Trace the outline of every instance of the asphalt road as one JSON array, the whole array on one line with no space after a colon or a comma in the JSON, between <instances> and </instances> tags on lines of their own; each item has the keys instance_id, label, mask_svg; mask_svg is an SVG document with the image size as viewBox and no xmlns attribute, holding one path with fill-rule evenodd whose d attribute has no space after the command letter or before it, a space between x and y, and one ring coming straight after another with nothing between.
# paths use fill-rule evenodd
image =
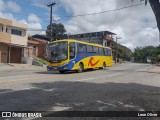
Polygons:
<instances>
[{"instance_id":1,"label":"asphalt road","mask_svg":"<svg viewBox=\"0 0 160 120\"><path fill-rule=\"evenodd\" d=\"M145 64L126 63L122 64L115 65L104 70L100 70L86 71L82 73L75 73L71 72L64 74L60 74L57 72L48 72L44 70L30 71L12 71L11 75L9 71L3 75L1 73L0 82L0 111L61 111L65 110L70 111L133 111L137 110L142 111L160 111L160 74L147 72L145 70L152 66ZM106 118L84 118L86 119L101 120ZM53 118L57 120L62 120L62 118L58 118ZM72 118L63 118L69 120ZM75 118L79 120L83 118ZM154 119L159 119L157 118L151 118Z\"/></svg>"}]
</instances>

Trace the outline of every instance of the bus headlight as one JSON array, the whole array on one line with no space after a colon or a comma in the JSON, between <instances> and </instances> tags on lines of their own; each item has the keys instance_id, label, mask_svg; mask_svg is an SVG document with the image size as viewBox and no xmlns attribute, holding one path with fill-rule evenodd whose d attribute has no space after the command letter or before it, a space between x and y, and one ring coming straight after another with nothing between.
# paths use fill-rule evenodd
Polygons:
<instances>
[{"instance_id":1,"label":"bus headlight","mask_svg":"<svg viewBox=\"0 0 160 120\"><path fill-rule=\"evenodd\" d=\"M68 69L68 67L64 67L63 69Z\"/></svg>"}]
</instances>

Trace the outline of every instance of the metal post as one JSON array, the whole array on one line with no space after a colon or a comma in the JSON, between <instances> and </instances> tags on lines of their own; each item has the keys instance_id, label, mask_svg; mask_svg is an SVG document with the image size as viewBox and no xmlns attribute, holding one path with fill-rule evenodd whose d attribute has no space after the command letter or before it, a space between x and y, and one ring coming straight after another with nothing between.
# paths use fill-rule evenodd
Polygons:
<instances>
[{"instance_id":1,"label":"metal post","mask_svg":"<svg viewBox=\"0 0 160 120\"><path fill-rule=\"evenodd\" d=\"M52 5L51 7L50 18L50 36L51 38L50 38L52 42Z\"/></svg>"},{"instance_id":2,"label":"metal post","mask_svg":"<svg viewBox=\"0 0 160 120\"><path fill-rule=\"evenodd\" d=\"M11 50L11 46L9 46L9 56L8 54L9 58L8 60L9 60L8 62L10 63L10 56L11 54L10 55Z\"/></svg>"},{"instance_id":3,"label":"metal post","mask_svg":"<svg viewBox=\"0 0 160 120\"><path fill-rule=\"evenodd\" d=\"M1 50L0 52L0 64L1 62Z\"/></svg>"},{"instance_id":4,"label":"metal post","mask_svg":"<svg viewBox=\"0 0 160 120\"><path fill-rule=\"evenodd\" d=\"M118 50L118 39L123 39L120 37L116 37L116 49L115 60L115 64L117 64L117 60Z\"/></svg>"},{"instance_id":5,"label":"metal post","mask_svg":"<svg viewBox=\"0 0 160 120\"><path fill-rule=\"evenodd\" d=\"M52 7L57 4L55 2L47 5L47 6L51 8L50 15L50 41L52 41Z\"/></svg>"},{"instance_id":6,"label":"metal post","mask_svg":"<svg viewBox=\"0 0 160 120\"><path fill-rule=\"evenodd\" d=\"M116 45L115 58L115 64L117 64L117 49L118 51L117 46L117 36L116 39Z\"/></svg>"}]
</instances>

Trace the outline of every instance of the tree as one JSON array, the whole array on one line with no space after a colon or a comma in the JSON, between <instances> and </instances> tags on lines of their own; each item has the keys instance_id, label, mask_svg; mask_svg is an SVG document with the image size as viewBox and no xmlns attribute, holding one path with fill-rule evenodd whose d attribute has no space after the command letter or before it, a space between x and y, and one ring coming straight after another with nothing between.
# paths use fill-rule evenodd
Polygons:
<instances>
[{"instance_id":1,"label":"tree","mask_svg":"<svg viewBox=\"0 0 160 120\"><path fill-rule=\"evenodd\" d=\"M140 2L145 1L145 6L148 2L149 1L150 4L155 16L157 22L157 26L160 33L160 4L159 0L144 0L140 0ZM131 0L133 1L135 0Z\"/></svg>"},{"instance_id":2,"label":"tree","mask_svg":"<svg viewBox=\"0 0 160 120\"><path fill-rule=\"evenodd\" d=\"M126 61L130 61L130 59L133 53L130 49L120 44L115 44L114 47L115 45L114 49L115 49L114 59L116 59L116 57L117 57L125 61L128 60Z\"/></svg>"},{"instance_id":3,"label":"tree","mask_svg":"<svg viewBox=\"0 0 160 120\"><path fill-rule=\"evenodd\" d=\"M63 24L59 23L58 24L56 23L52 23L52 30L52 34L50 34L50 27L51 27L49 24L47 27L46 35L51 37L52 36L54 38L61 38L62 34L63 36L64 34L66 31L66 30Z\"/></svg>"},{"instance_id":4,"label":"tree","mask_svg":"<svg viewBox=\"0 0 160 120\"><path fill-rule=\"evenodd\" d=\"M148 58L151 59L151 62L154 63L160 62L160 55L159 57L160 53L160 46L155 47L151 46L149 46L145 47L141 48L143 47L137 47L134 52L134 58L135 62L147 63L147 60Z\"/></svg>"}]
</instances>

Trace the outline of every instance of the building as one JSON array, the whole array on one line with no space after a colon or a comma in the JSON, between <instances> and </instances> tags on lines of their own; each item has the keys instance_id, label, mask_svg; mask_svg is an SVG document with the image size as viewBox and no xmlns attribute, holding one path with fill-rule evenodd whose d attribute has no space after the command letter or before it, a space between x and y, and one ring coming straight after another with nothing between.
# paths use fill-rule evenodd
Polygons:
<instances>
[{"instance_id":1,"label":"building","mask_svg":"<svg viewBox=\"0 0 160 120\"><path fill-rule=\"evenodd\" d=\"M22 61L23 63L32 64L33 58L34 57L36 57L45 58L46 46L46 41L47 43L50 39L49 37L42 35L34 35L30 37L29 37L27 42L27 46L28 47L24 48L24 56Z\"/></svg>"},{"instance_id":2,"label":"building","mask_svg":"<svg viewBox=\"0 0 160 120\"><path fill-rule=\"evenodd\" d=\"M24 57L31 57L31 58L35 56L38 56L38 51L39 41L33 40L29 38L27 43L27 47L25 48L24 49Z\"/></svg>"},{"instance_id":3,"label":"building","mask_svg":"<svg viewBox=\"0 0 160 120\"><path fill-rule=\"evenodd\" d=\"M24 49L24 57L34 57L34 56L38 57L45 58L46 44L47 41L43 39L34 38L30 37L32 38L28 38L28 41L27 46L29 47L25 48Z\"/></svg>"},{"instance_id":4,"label":"building","mask_svg":"<svg viewBox=\"0 0 160 120\"><path fill-rule=\"evenodd\" d=\"M68 35L68 38L71 39L76 39L82 41L95 43L100 44L104 46L113 47L114 42L113 35L117 35L116 34L108 31L101 31L99 32L84 33L82 34Z\"/></svg>"},{"instance_id":5,"label":"building","mask_svg":"<svg viewBox=\"0 0 160 120\"><path fill-rule=\"evenodd\" d=\"M46 43L50 41L50 37L43 35L33 35L31 38L31 40L38 41L39 42L38 49L38 55L36 56L43 58L45 58L46 47Z\"/></svg>"},{"instance_id":6,"label":"building","mask_svg":"<svg viewBox=\"0 0 160 120\"><path fill-rule=\"evenodd\" d=\"M21 60L24 55L24 47L28 46L27 45L28 34L27 29L27 25L22 23L13 21L0 18L0 63L21 63Z\"/></svg>"},{"instance_id":7,"label":"building","mask_svg":"<svg viewBox=\"0 0 160 120\"><path fill-rule=\"evenodd\" d=\"M42 40L46 41L50 41L50 37L49 37L45 35L41 35L35 34L37 35L33 35L31 38L31 39Z\"/></svg>"}]
</instances>

